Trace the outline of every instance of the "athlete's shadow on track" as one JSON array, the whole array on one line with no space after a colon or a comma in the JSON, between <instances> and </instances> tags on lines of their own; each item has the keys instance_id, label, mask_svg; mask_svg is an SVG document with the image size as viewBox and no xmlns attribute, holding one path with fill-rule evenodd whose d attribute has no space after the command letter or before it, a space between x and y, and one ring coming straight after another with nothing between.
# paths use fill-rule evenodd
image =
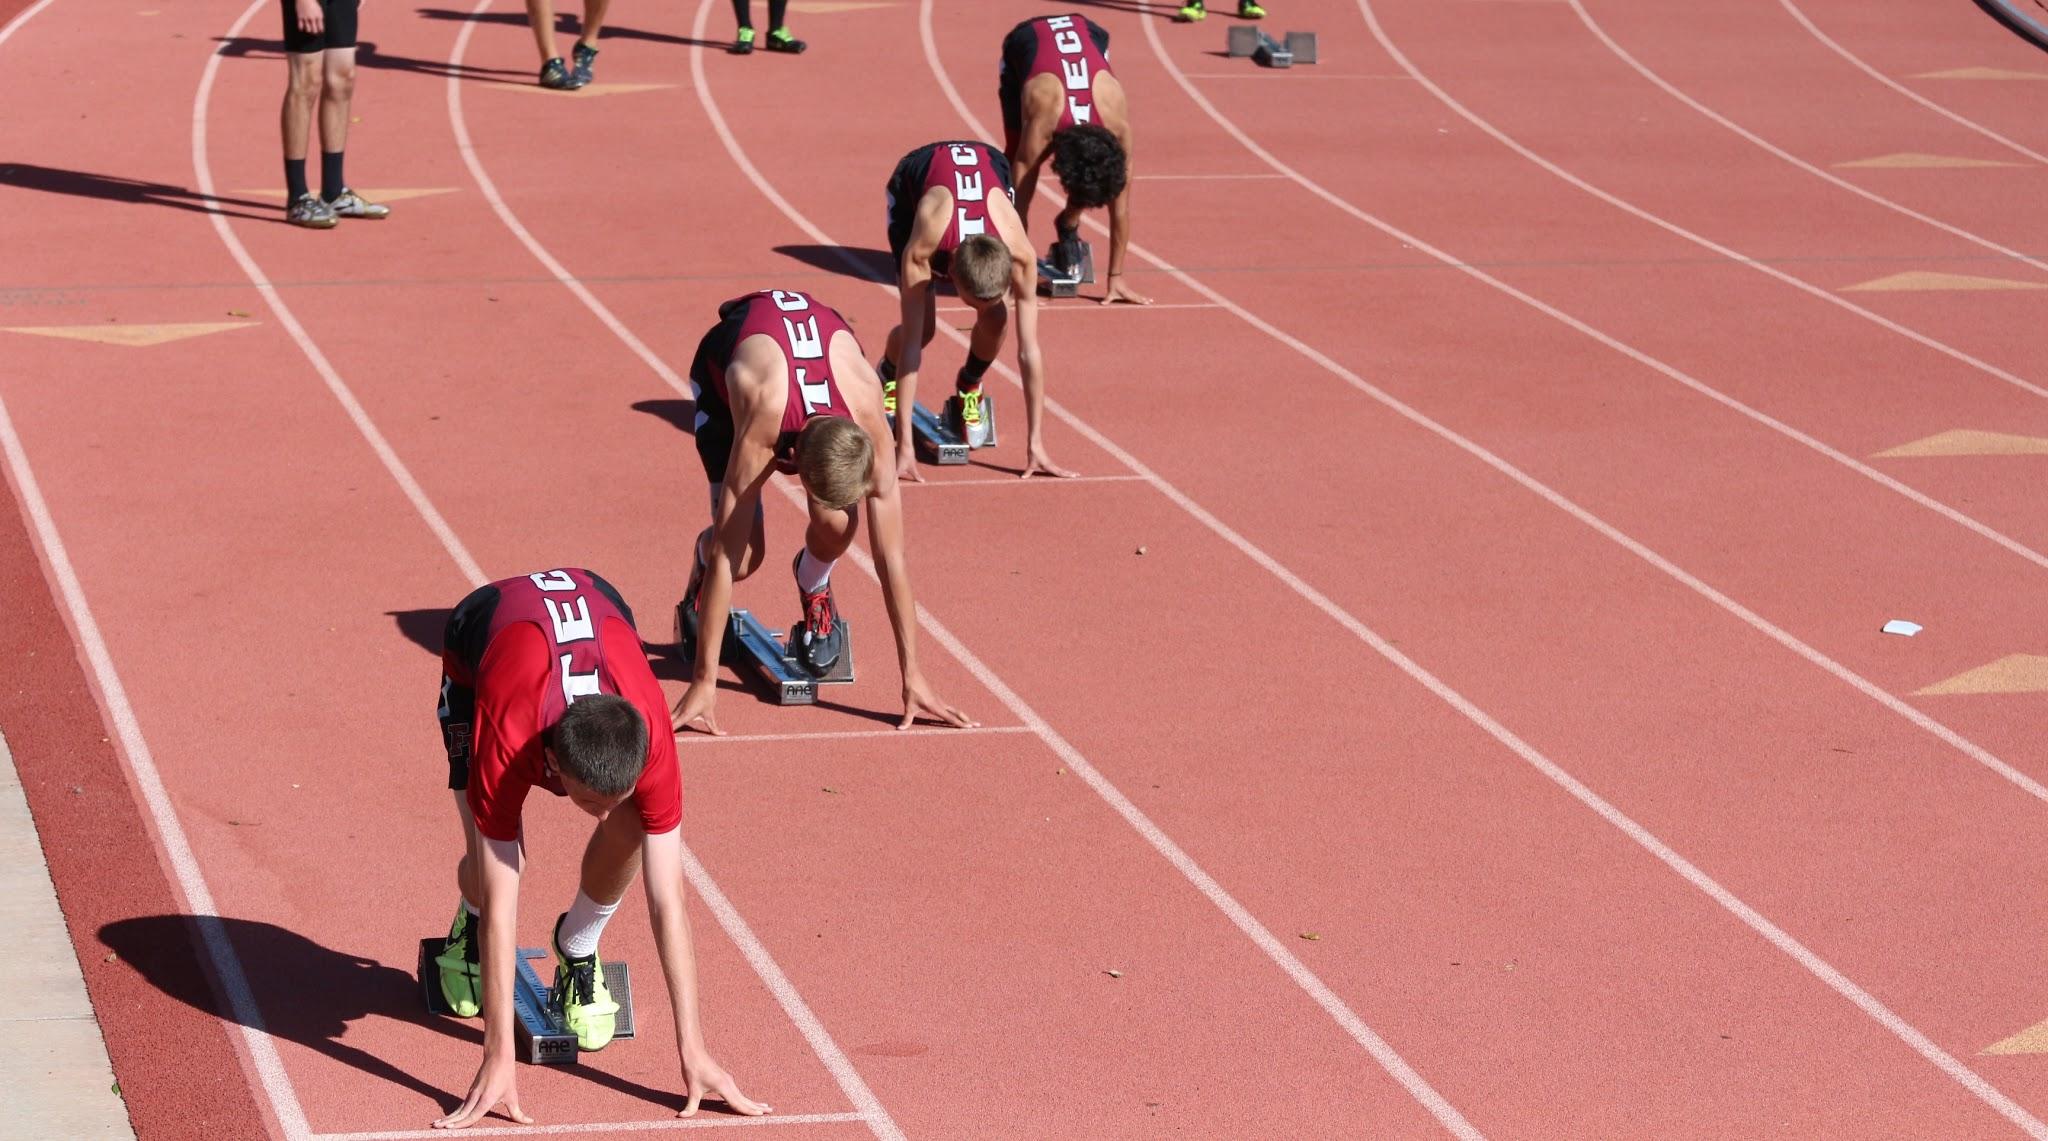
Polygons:
<instances>
[{"instance_id":1,"label":"athlete's shadow on track","mask_svg":"<svg viewBox=\"0 0 2048 1141\"><path fill-rule=\"evenodd\" d=\"M158 206L265 222L284 223L281 202L266 202L220 197L211 200L186 187L115 176L21 163L0 163L0 184L25 189L126 203ZM263 211L259 214L217 208L208 202Z\"/></svg>"},{"instance_id":2,"label":"athlete's shadow on track","mask_svg":"<svg viewBox=\"0 0 2048 1141\"><path fill-rule=\"evenodd\" d=\"M494 83L530 82L533 74L525 71L483 67L467 64L457 66L445 61L420 59L384 53L375 42L363 41L358 44L356 60L359 68L408 72L443 78L452 77ZM224 57L274 59L282 61L285 57L284 41L257 37L217 38L216 42L226 45L219 51Z\"/></svg>"},{"instance_id":3,"label":"athlete's shadow on track","mask_svg":"<svg viewBox=\"0 0 2048 1141\"><path fill-rule=\"evenodd\" d=\"M464 1053L482 1047L482 1023L429 1015L424 1009L417 979L411 973L353 954L328 948L273 924L233 918L157 915L120 920L99 929L100 942L167 995L239 1025L248 1025L244 1014L227 1007L201 977L190 970L190 944L206 944L210 926L226 937L242 963L261 965L261 974L250 980L263 1029L272 1036L303 1045L341 1063L429 1098L448 1112L462 1104L461 1092L433 1086L389 1061L340 1041L350 1022L373 1016L424 1025L464 1044ZM658 1090L587 1066L565 1068L597 1084L647 1101L680 1108L683 1100L673 1091Z\"/></svg>"},{"instance_id":4,"label":"athlete's shadow on track","mask_svg":"<svg viewBox=\"0 0 2048 1141\"><path fill-rule=\"evenodd\" d=\"M890 285L895 285L894 263L888 250L832 245L788 244L774 247L775 252L827 272L860 280ZM859 267L849 264L849 259Z\"/></svg>"},{"instance_id":5,"label":"athlete's shadow on track","mask_svg":"<svg viewBox=\"0 0 2048 1141\"><path fill-rule=\"evenodd\" d=\"M698 46L728 50L733 44L728 40L704 40L608 24L600 30L599 40L624 39L682 46ZM529 27L529 19L524 13L514 11L481 13L435 8L421 8L416 10L419 16L427 19ZM573 14L557 14L556 34L580 35L580 23ZM531 73L521 72L522 76L530 77Z\"/></svg>"}]
</instances>

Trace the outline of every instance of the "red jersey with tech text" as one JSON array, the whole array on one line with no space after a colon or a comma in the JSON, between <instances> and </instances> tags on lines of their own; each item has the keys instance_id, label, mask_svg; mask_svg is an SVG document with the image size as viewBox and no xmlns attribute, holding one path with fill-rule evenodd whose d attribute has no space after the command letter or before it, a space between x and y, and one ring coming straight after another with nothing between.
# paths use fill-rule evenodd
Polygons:
<instances>
[{"instance_id":1,"label":"red jersey with tech text","mask_svg":"<svg viewBox=\"0 0 2048 1141\"><path fill-rule=\"evenodd\" d=\"M666 701L631 622L587 570L559 569L493 582L499 597L480 642L484 649L475 663L465 662L452 646L443 656L447 677L475 692L475 722L467 798L481 835L506 842L519 838L521 808L528 792L537 785L558 796L566 794L544 751L546 735L575 699L609 693L628 699L648 724L648 757L632 797L645 832L664 833L680 825L681 783Z\"/></svg>"},{"instance_id":2,"label":"red jersey with tech text","mask_svg":"<svg viewBox=\"0 0 2048 1141\"><path fill-rule=\"evenodd\" d=\"M953 211L936 251L950 255L966 238L994 232L987 203L991 194L1006 194L1010 191L996 165L992 149L981 143L964 141L938 145L933 149L923 188L943 187L952 195Z\"/></svg>"},{"instance_id":3,"label":"red jersey with tech text","mask_svg":"<svg viewBox=\"0 0 2048 1141\"><path fill-rule=\"evenodd\" d=\"M1055 75L1061 82L1064 100L1057 130L1097 122L1093 86L1096 76L1110 71L1108 60L1089 33L1085 19L1078 15L1041 17L1031 22L1038 44L1031 66L1024 78L1026 84L1042 73Z\"/></svg>"},{"instance_id":4,"label":"red jersey with tech text","mask_svg":"<svg viewBox=\"0 0 2048 1141\"><path fill-rule=\"evenodd\" d=\"M788 394L776 446L776 457L786 465L794 449L796 435L807 421L818 415L853 416L832 373L829 350L832 339L840 331L851 333L850 325L835 311L802 292L776 290L751 293L721 305L721 314L729 320L736 306L746 306L731 348L736 355L745 339L759 334L772 338L783 351L787 367ZM715 361L710 378L720 398L729 404L725 373L731 361Z\"/></svg>"}]
</instances>

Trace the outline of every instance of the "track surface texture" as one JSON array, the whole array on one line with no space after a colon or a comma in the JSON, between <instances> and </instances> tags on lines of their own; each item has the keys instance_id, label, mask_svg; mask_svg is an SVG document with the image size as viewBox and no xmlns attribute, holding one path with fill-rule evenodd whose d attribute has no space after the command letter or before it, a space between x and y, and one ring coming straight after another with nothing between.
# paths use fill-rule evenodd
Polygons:
<instances>
[{"instance_id":1,"label":"track surface texture","mask_svg":"<svg viewBox=\"0 0 2048 1141\"><path fill-rule=\"evenodd\" d=\"M1007 355L989 383L1008 415L1002 445L905 492L926 675L983 730L890 732L900 708L878 587L855 559L834 576L862 675L814 708L775 708L728 677L719 740L684 733L685 838L711 1048L774 1117L676 1119L682 1080L643 901L629 894L604 950L636 964L640 1036L570 1067L520 1071L535 1130L599 1138L738 1128L786 1138L2048 1137L2048 877L2048 697L2048 250L2038 226L2048 164L2048 58L1963 0L1273 0L1269 30L1315 29L1323 61L1276 72L1222 55L1229 3L1191 27L1144 0L1075 0L1109 31L1135 122L1133 283L1158 305L1046 304L1052 456L1088 479L1023 481L1022 402ZM0 437L16 511L0 512L1 715L136 1129L143 1138L410 1138L458 1103L478 1059L481 1028L419 1010L414 945L446 927L458 844L430 713L441 619L475 582L567 564L600 569L632 602L671 698L689 679L666 631L704 504L683 374L720 300L760 287L807 289L848 315L872 357L893 320L880 191L898 156L932 139L989 136L1001 36L1041 4L901 0L793 5L806 55L731 57L726 0L614 8L593 90L570 98L534 88L531 37L513 0L366 6L350 175L394 216L318 234L282 225L275 123L283 72L276 0L0 0L0 210ZM530 801L521 942L540 946L572 889L584 818L543 796ZM786 624L801 508L770 494L768 567L736 600ZM947 298L926 377L955 369L968 316ZM603 447L603 480L561 440Z\"/></svg>"}]
</instances>

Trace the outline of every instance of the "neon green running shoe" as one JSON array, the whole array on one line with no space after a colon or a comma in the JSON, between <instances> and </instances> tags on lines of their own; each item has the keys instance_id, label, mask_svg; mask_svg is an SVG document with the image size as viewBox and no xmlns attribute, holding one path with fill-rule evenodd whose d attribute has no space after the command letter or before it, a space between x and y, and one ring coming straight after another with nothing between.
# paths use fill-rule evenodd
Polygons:
<instances>
[{"instance_id":1,"label":"neon green running shoe","mask_svg":"<svg viewBox=\"0 0 2048 1141\"><path fill-rule=\"evenodd\" d=\"M483 991L480 976L480 936L466 907L459 904L444 950L436 959L443 997L454 1014L460 1017L474 1017L479 1013Z\"/></svg>"},{"instance_id":2,"label":"neon green running shoe","mask_svg":"<svg viewBox=\"0 0 2048 1141\"><path fill-rule=\"evenodd\" d=\"M751 27L742 27L738 29L737 38L731 50L733 54L750 54L755 50L756 30Z\"/></svg>"},{"instance_id":3,"label":"neon green running shoe","mask_svg":"<svg viewBox=\"0 0 2048 1141\"><path fill-rule=\"evenodd\" d=\"M806 50L807 43L794 37L787 27L779 27L771 30L765 45L767 51L791 54L800 54Z\"/></svg>"},{"instance_id":4,"label":"neon green running shoe","mask_svg":"<svg viewBox=\"0 0 2048 1141\"><path fill-rule=\"evenodd\" d=\"M1253 0L1240 0L1238 14L1240 18L1253 20L1262 19L1266 14L1265 10Z\"/></svg>"},{"instance_id":5,"label":"neon green running shoe","mask_svg":"<svg viewBox=\"0 0 2048 1141\"><path fill-rule=\"evenodd\" d=\"M597 953L572 959L560 947L560 927L566 916L565 912L556 922L553 941L557 964L551 996L551 1004L561 1023L576 1036L580 1050L593 1051L603 1049L613 1038L618 1008L605 985L603 968Z\"/></svg>"},{"instance_id":6,"label":"neon green running shoe","mask_svg":"<svg viewBox=\"0 0 2048 1141\"><path fill-rule=\"evenodd\" d=\"M1182 5L1177 12L1177 21L1191 23L1203 20L1206 15L1204 0L1193 0Z\"/></svg>"}]
</instances>

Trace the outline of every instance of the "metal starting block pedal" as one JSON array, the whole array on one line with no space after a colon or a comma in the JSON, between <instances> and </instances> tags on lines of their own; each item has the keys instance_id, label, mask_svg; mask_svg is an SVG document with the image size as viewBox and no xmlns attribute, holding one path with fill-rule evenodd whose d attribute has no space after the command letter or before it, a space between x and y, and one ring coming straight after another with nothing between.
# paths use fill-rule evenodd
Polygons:
<instances>
[{"instance_id":1,"label":"metal starting block pedal","mask_svg":"<svg viewBox=\"0 0 2048 1141\"><path fill-rule=\"evenodd\" d=\"M1043 295L1060 298L1077 296L1079 284L1092 284L1095 280L1091 244L1076 237L1055 242L1047 256L1038 260L1039 292Z\"/></svg>"},{"instance_id":2,"label":"metal starting block pedal","mask_svg":"<svg viewBox=\"0 0 2048 1141\"><path fill-rule=\"evenodd\" d=\"M1288 31L1282 41L1276 41L1257 26L1238 25L1228 28L1227 55L1232 58L1252 57L1261 66L1284 69L1296 63L1315 64L1319 61L1316 33Z\"/></svg>"},{"instance_id":3,"label":"metal starting block pedal","mask_svg":"<svg viewBox=\"0 0 2048 1141\"><path fill-rule=\"evenodd\" d=\"M843 617L838 622L847 628L846 651L830 671L823 676L813 675L800 662L794 649L786 643L781 633L767 628L748 610L735 608L731 613L729 639L736 647L742 662L742 673L750 672L761 681L779 705L811 704L816 702L818 685L851 683L855 680L850 626Z\"/></svg>"},{"instance_id":4,"label":"metal starting block pedal","mask_svg":"<svg viewBox=\"0 0 2048 1141\"><path fill-rule=\"evenodd\" d=\"M542 984L529 961L550 957L550 951L537 948L518 948L514 988L516 1057L529 1064L559 1065L577 1062L580 1053L575 1034L563 1026L552 1000L551 988ZM636 1037L629 967L623 962L604 961L605 984L618 1008L613 1041ZM421 939L418 974L426 1007L431 1013L453 1016L442 993L435 961L446 945L445 937Z\"/></svg>"},{"instance_id":5,"label":"metal starting block pedal","mask_svg":"<svg viewBox=\"0 0 2048 1141\"><path fill-rule=\"evenodd\" d=\"M959 465L967 463L970 449L965 440L949 428L942 417L919 403L912 406L914 442L921 460L938 465Z\"/></svg>"}]
</instances>

